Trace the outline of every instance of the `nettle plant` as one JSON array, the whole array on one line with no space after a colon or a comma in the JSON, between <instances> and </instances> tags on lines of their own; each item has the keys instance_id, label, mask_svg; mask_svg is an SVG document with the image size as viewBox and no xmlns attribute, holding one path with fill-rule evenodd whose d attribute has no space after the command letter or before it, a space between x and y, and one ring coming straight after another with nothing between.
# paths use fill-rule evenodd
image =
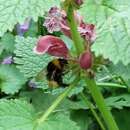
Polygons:
<instances>
[{"instance_id":1,"label":"nettle plant","mask_svg":"<svg viewBox=\"0 0 130 130\"><path fill-rule=\"evenodd\" d=\"M0 98L0 130L82 130L129 130L130 128L129 122L130 100L129 90L130 78L130 15L130 4L129 0L62 0L5 0L0 0L0 74Z\"/></svg>"}]
</instances>

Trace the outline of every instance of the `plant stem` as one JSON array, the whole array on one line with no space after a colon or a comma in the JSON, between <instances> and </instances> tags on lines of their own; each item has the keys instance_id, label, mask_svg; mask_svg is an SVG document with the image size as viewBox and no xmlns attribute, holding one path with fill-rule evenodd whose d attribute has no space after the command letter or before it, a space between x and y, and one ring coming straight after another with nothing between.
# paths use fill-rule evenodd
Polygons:
<instances>
[{"instance_id":1,"label":"plant stem","mask_svg":"<svg viewBox=\"0 0 130 130\"><path fill-rule=\"evenodd\" d=\"M81 94L80 93L81 97L86 104L90 109L95 118L99 124L102 130L106 130L102 122L93 108L93 106L89 101L86 96L82 93Z\"/></svg>"},{"instance_id":2,"label":"plant stem","mask_svg":"<svg viewBox=\"0 0 130 130\"><path fill-rule=\"evenodd\" d=\"M71 2L68 8L67 13L68 23L71 29L71 35L73 42L74 40L75 47L77 51L77 55L79 56L81 52L82 53L84 49L84 46L81 38L79 33L77 29L77 25L74 17L74 10L72 4L71 6Z\"/></svg>"},{"instance_id":3,"label":"plant stem","mask_svg":"<svg viewBox=\"0 0 130 130\"><path fill-rule=\"evenodd\" d=\"M112 115L108 108L107 107L105 103L105 101L100 91L99 91L95 81L92 79L90 79L86 78L86 83L91 93L94 100L95 100L97 107L98 105L99 110L101 113L109 129L110 130L119 130L118 126L116 124L115 120L114 120ZM71 30L71 35L73 42L74 40L76 51L77 49L77 56L78 56L83 52L84 48L82 40L79 33L78 32L76 22L74 16L74 11L73 7L71 3L71 1L68 2L70 2L68 6L67 13L68 22Z\"/></svg>"},{"instance_id":4,"label":"plant stem","mask_svg":"<svg viewBox=\"0 0 130 130\"><path fill-rule=\"evenodd\" d=\"M109 130L119 130L119 129L114 119L113 118L113 117L110 111L106 105L105 101L102 95L97 86L95 81L92 79L86 78L87 89L88 87L96 104L99 109L99 110L101 113L103 117L105 122L106 122L107 125Z\"/></svg>"},{"instance_id":5,"label":"plant stem","mask_svg":"<svg viewBox=\"0 0 130 130\"><path fill-rule=\"evenodd\" d=\"M99 85L101 88L101 86L105 87L105 86L118 88L126 88L128 87L120 84L112 83L104 82L98 83L99 82L96 83L98 87Z\"/></svg>"},{"instance_id":6,"label":"plant stem","mask_svg":"<svg viewBox=\"0 0 130 130\"><path fill-rule=\"evenodd\" d=\"M79 81L78 77L77 77L66 90L65 92L64 92L59 96L57 98L47 110L38 120L37 118L37 123L39 124L44 123L44 122L48 117L54 110L61 102L69 93L74 87L76 83L77 85L78 80Z\"/></svg>"}]
</instances>

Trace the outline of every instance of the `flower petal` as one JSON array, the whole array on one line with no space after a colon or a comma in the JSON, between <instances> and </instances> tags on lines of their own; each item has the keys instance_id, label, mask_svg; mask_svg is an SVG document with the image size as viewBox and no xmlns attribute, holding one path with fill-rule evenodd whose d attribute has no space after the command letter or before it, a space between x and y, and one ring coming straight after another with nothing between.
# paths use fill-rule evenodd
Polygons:
<instances>
[{"instance_id":1,"label":"flower petal","mask_svg":"<svg viewBox=\"0 0 130 130\"><path fill-rule=\"evenodd\" d=\"M78 32L79 31L81 36L86 40L91 41L89 42L94 42L96 38L95 27L95 25L91 24L87 24L83 22L82 22L78 28Z\"/></svg>"},{"instance_id":2,"label":"flower petal","mask_svg":"<svg viewBox=\"0 0 130 130\"><path fill-rule=\"evenodd\" d=\"M33 48L34 53L39 54L43 54L47 52L50 46L52 46L52 45L49 39L51 37L49 36L44 36L42 37L41 37L37 43L37 44L34 48L34 50Z\"/></svg>"},{"instance_id":3,"label":"flower petal","mask_svg":"<svg viewBox=\"0 0 130 130\"><path fill-rule=\"evenodd\" d=\"M12 64L13 62L13 57L11 56L7 56L9 57L4 58L1 64Z\"/></svg>"},{"instance_id":4,"label":"flower petal","mask_svg":"<svg viewBox=\"0 0 130 130\"><path fill-rule=\"evenodd\" d=\"M64 42L59 38L54 36L48 35L41 37L38 42L35 48L34 47L34 52L38 54L43 54L47 52L48 53L51 55L55 56L62 57L66 58L68 55L68 49Z\"/></svg>"}]
</instances>

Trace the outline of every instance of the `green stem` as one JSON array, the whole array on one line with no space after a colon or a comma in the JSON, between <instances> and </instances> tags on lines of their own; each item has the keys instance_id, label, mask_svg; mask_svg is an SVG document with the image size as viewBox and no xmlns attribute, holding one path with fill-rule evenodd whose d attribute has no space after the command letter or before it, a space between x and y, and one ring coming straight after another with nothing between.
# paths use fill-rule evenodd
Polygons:
<instances>
[{"instance_id":1,"label":"green stem","mask_svg":"<svg viewBox=\"0 0 130 130\"><path fill-rule=\"evenodd\" d=\"M74 40L75 47L77 51L77 55L81 55L79 54L82 53L84 49L84 46L81 38L79 33L77 29L77 25L74 17L74 10L72 5L70 3L70 7L69 5L67 12L68 23L71 29L71 35L73 42Z\"/></svg>"},{"instance_id":2,"label":"green stem","mask_svg":"<svg viewBox=\"0 0 130 130\"><path fill-rule=\"evenodd\" d=\"M87 87L88 87L96 104L99 109L99 110L101 113L103 117L105 122L106 122L107 125L109 130L119 130L119 129L114 119L113 118L113 117L110 111L106 105L105 101L102 95L97 86L95 81L92 79L86 78Z\"/></svg>"},{"instance_id":3,"label":"green stem","mask_svg":"<svg viewBox=\"0 0 130 130\"><path fill-rule=\"evenodd\" d=\"M73 81L75 82L72 82L70 86L66 89L66 91L59 96L57 98L47 110L38 120L37 118L37 122L39 124L43 123L54 110L61 102L69 93L74 87L76 83L77 85L78 80L79 81L78 77ZM36 123L35 129L37 126L37 125Z\"/></svg>"},{"instance_id":4,"label":"green stem","mask_svg":"<svg viewBox=\"0 0 130 130\"><path fill-rule=\"evenodd\" d=\"M82 93L80 94L82 98L86 104L90 109L95 118L99 124L102 130L106 130L102 122L93 108L93 106L89 101L86 96Z\"/></svg>"},{"instance_id":5,"label":"green stem","mask_svg":"<svg viewBox=\"0 0 130 130\"><path fill-rule=\"evenodd\" d=\"M96 83L98 87L99 85L101 88L101 86L105 87L106 86L111 87L122 88L126 88L128 87L120 84L112 83L103 82L101 83L96 82L98 83Z\"/></svg>"},{"instance_id":6,"label":"green stem","mask_svg":"<svg viewBox=\"0 0 130 130\"><path fill-rule=\"evenodd\" d=\"M109 129L110 130L119 130L117 125L116 124L115 120L114 120L112 115L110 111L109 110L106 105L103 97L100 91L99 91L97 86L94 80L90 79L86 79L86 82L89 89L99 109ZM67 11L68 24L69 24L71 31L71 35L73 42L74 40L76 51L77 49L77 56L78 56L83 52L84 48L84 46L81 38L79 32L78 34L76 22L74 16L74 10L72 4L71 6L71 1L68 2L69 4Z\"/></svg>"},{"instance_id":7,"label":"green stem","mask_svg":"<svg viewBox=\"0 0 130 130\"><path fill-rule=\"evenodd\" d=\"M47 118L53 111L60 103L68 94L71 90L72 88L73 87L69 87L64 93L59 96L49 108L48 110L47 108L47 112L46 110L45 114L42 115L40 119L38 119L38 122L39 124L44 122Z\"/></svg>"}]
</instances>

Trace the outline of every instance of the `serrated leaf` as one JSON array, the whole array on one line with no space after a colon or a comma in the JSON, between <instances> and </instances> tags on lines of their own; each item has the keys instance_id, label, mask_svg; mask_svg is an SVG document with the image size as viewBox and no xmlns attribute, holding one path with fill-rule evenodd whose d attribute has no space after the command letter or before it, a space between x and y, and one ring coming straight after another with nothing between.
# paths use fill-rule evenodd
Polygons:
<instances>
[{"instance_id":1,"label":"serrated leaf","mask_svg":"<svg viewBox=\"0 0 130 130\"><path fill-rule=\"evenodd\" d=\"M36 129L37 130L53 130L51 129L56 130L80 130L78 126L77 126L75 122L69 119L69 116L68 116L61 114L55 114L49 118L45 122L40 124Z\"/></svg>"},{"instance_id":2,"label":"serrated leaf","mask_svg":"<svg viewBox=\"0 0 130 130\"><path fill-rule=\"evenodd\" d=\"M80 130L88 130L88 127L90 123L91 119L89 116L89 112L87 111L82 110L78 110L76 111L72 111L71 114L71 119L75 121L76 123L77 121L77 123L80 128Z\"/></svg>"},{"instance_id":3,"label":"serrated leaf","mask_svg":"<svg viewBox=\"0 0 130 130\"><path fill-rule=\"evenodd\" d=\"M116 97L112 96L114 97L109 97L105 99L106 102L109 107L120 109L123 109L123 107L130 107L130 96L126 94L127 95L114 96Z\"/></svg>"},{"instance_id":4,"label":"serrated leaf","mask_svg":"<svg viewBox=\"0 0 130 130\"><path fill-rule=\"evenodd\" d=\"M86 85L85 81L81 79L77 84L76 87L74 87L71 91L68 96L70 97L74 95L78 95L80 93L84 90L84 86Z\"/></svg>"},{"instance_id":5,"label":"serrated leaf","mask_svg":"<svg viewBox=\"0 0 130 130\"><path fill-rule=\"evenodd\" d=\"M1 91L7 94L13 94L19 91L19 90L26 81L26 80L23 75L24 74L20 73L18 69L13 66L5 65L0 65L0 85Z\"/></svg>"},{"instance_id":6,"label":"serrated leaf","mask_svg":"<svg viewBox=\"0 0 130 130\"><path fill-rule=\"evenodd\" d=\"M15 41L14 42L15 38L11 33L5 33L5 34L2 38L0 44L1 47L2 45L3 49L5 49L6 51L13 52L14 51L14 47Z\"/></svg>"},{"instance_id":7,"label":"serrated leaf","mask_svg":"<svg viewBox=\"0 0 130 130\"><path fill-rule=\"evenodd\" d=\"M129 130L130 128L130 124L129 120L130 112L129 114L130 109L128 108L123 108L125 109L117 110L115 109L112 111L118 126L120 130Z\"/></svg>"},{"instance_id":8,"label":"serrated leaf","mask_svg":"<svg viewBox=\"0 0 130 130\"><path fill-rule=\"evenodd\" d=\"M108 58L115 64L117 64L119 62L123 62L124 65L128 65L126 64L130 63L130 54L129 56L130 50L130 18L129 14L130 12L129 7L130 9L130 4L129 0L121 1L123 0L112 0L106 1L108 0L98 1L93 2L95 1L88 0L83 6L80 11L83 15L86 21L92 23L96 24L97 30L96 29L97 37L97 38L95 42L92 47L92 49L95 53L97 55L102 55L105 57L103 58Z\"/></svg>"},{"instance_id":9,"label":"serrated leaf","mask_svg":"<svg viewBox=\"0 0 130 130\"><path fill-rule=\"evenodd\" d=\"M36 114L34 109L31 105L24 101L20 100L1 100L0 103L0 130L53 130L64 130L68 129L71 130L76 129L74 130L79 130L79 128L76 124L76 123L71 120L70 120L68 115L64 115L59 113L54 114L50 116L49 116L47 120L41 123L39 123L37 127L35 127L36 125L37 117L36 119Z\"/></svg>"},{"instance_id":10,"label":"serrated leaf","mask_svg":"<svg viewBox=\"0 0 130 130\"><path fill-rule=\"evenodd\" d=\"M74 81L75 77L75 75L74 75L72 70L68 71L70 72L64 74L63 77L63 83L68 84L72 83Z\"/></svg>"},{"instance_id":11,"label":"serrated leaf","mask_svg":"<svg viewBox=\"0 0 130 130\"><path fill-rule=\"evenodd\" d=\"M129 64L126 66L121 63L119 63L116 65L111 64L109 68L108 68L111 73L115 75L120 76L125 80L128 81L130 78L130 64Z\"/></svg>"},{"instance_id":12,"label":"serrated leaf","mask_svg":"<svg viewBox=\"0 0 130 130\"><path fill-rule=\"evenodd\" d=\"M30 26L27 32L25 32L24 36L27 37L28 36L33 37L37 37L38 33L38 30L37 25L38 27L37 23L32 20L30 22Z\"/></svg>"},{"instance_id":13,"label":"serrated leaf","mask_svg":"<svg viewBox=\"0 0 130 130\"><path fill-rule=\"evenodd\" d=\"M15 24L19 22L19 23L23 23L26 18L29 17L33 18L35 22L36 20L37 22L38 16L42 16L44 16L42 15L46 12L44 11L48 11L49 8L53 6L59 6L60 2L59 0L37 0L39 1L35 0L0 0L0 29L1 27L0 32L0 36L1 36L8 30L12 31L12 28L13 30Z\"/></svg>"},{"instance_id":14,"label":"serrated leaf","mask_svg":"<svg viewBox=\"0 0 130 130\"><path fill-rule=\"evenodd\" d=\"M28 37L26 38L17 36L16 39L17 45L16 43L16 48L14 52L16 55L15 59L14 57L15 63L19 64L17 66L20 70L26 77L33 77L37 75L41 70L45 69L48 64L53 58L53 57L47 54L42 55L38 55L33 52L33 49L36 43L37 43L37 39L35 38Z\"/></svg>"},{"instance_id":15,"label":"serrated leaf","mask_svg":"<svg viewBox=\"0 0 130 130\"><path fill-rule=\"evenodd\" d=\"M1 100L0 103L0 130L33 130L33 124L35 117L35 112L32 106L24 101L16 100Z\"/></svg>"},{"instance_id":16,"label":"serrated leaf","mask_svg":"<svg viewBox=\"0 0 130 130\"><path fill-rule=\"evenodd\" d=\"M28 92L21 92L20 94L20 98L29 102L30 102L31 100L32 104L36 110L37 112L38 110L38 112L47 110L51 105L53 102L54 101L55 101L58 96L59 95L53 95L45 93L42 92L44 91L34 90L36 91ZM54 110L59 111L65 111L70 109L74 109L78 110L79 109L89 109L87 108L86 108L86 104L84 102L80 101L74 102L76 101L72 101L68 99L64 99L60 105Z\"/></svg>"}]
</instances>

